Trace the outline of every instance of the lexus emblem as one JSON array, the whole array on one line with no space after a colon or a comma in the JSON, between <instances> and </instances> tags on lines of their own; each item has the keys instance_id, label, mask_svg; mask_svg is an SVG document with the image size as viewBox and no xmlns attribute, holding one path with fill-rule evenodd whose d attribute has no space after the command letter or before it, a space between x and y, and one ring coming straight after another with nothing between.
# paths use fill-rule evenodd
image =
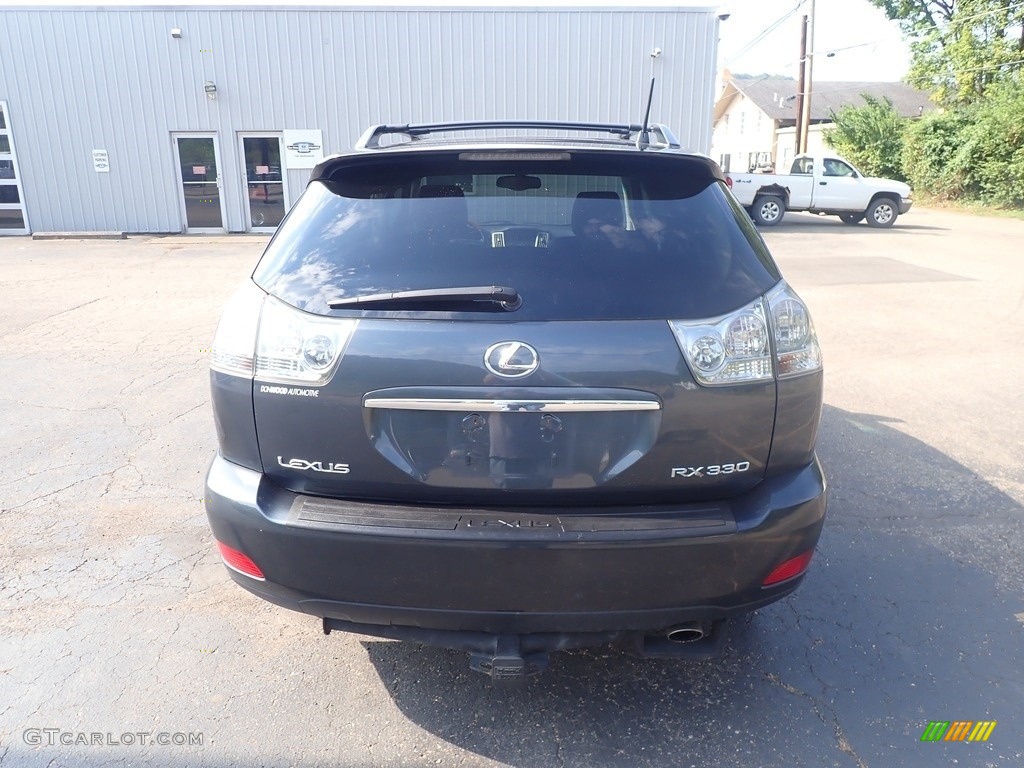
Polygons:
<instances>
[{"instance_id":1,"label":"lexus emblem","mask_svg":"<svg viewBox=\"0 0 1024 768\"><path fill-rule=\"evenodd\" d=\"M539 366L539 356L536 350L530 345L517 341L505 341L494 344L487 349L484 356L484 365L488 371L500 377L507 378L523 378L535 372Z\"/></svg>"}]
</instances>

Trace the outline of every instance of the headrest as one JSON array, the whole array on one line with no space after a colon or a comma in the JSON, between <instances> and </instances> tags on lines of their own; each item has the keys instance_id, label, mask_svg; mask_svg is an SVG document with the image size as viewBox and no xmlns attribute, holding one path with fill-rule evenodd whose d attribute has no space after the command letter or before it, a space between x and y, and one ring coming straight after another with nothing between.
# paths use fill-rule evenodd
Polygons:
<instances>
[{"instance_id":1,"label":"headrest","mask_svg":"<svg viewBox=\"0 0 1024 768\"><path fill-rule=\"evenodd\" d=\"M453 197L464 198L464 191L458 186L454 185L430 184L425 184L420 187L417 196L421 198L455 198Z\"/></svg>"},{"instance_id":2,"label":"headrest","mask_svg":"<svg viewBox=\"0 0 1024 768\"><path fill-rule=\"evenodd\" d=\"M468 203L461 188L455 185L425 184L419 188L417 198L413 204L414 229L430 233L432 237L444 240L454 232L463 232L469 223Z\"/></svg>"},{"instance_id":3,"label":"headrest","mask_svg":"<svg viewBox=\"0 0 1024 768\"><path fill-rule=\"evenodd\" d=\"M571 224L574 233L578 236L584 236L584 226L591 220L597 220L603 223L621 227L624 223L622 204L618 194L612 191L586 191L578 194L573 207Z\"/></svg>"}]
</instances>

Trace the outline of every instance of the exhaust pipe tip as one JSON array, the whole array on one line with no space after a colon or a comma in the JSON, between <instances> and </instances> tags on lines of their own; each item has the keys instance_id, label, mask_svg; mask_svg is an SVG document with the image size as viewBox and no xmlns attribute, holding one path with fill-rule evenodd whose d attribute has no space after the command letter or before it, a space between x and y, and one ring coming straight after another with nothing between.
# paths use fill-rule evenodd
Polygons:
<instances>
[{"instance_id":1,"label":"exhaust pipe tip","mask_svg":"<svg viewBox=\"0 0 1024 768\"><path fill-rule=\"evenodd\" d=\"M680 659L695 661L712 659L720 656L724 648L726 633L726 621L722 619L710 621L694 621L681 623L649 634L638 633L634 637L638 654L647 658Z\"/></svg>"},{"instance_id":2,"label":"exhaust pipe tip","mask_svg":"<svg viewBox=\"0 0 1024 768\"><path fill-rule=\"evenodd\" d=\"M691 622L669 628L666 632L666 636L669 641L677 643L689 643L696 642L703 639L705 635L704 627L698 622Z\"/></svg>"}]
</instances>

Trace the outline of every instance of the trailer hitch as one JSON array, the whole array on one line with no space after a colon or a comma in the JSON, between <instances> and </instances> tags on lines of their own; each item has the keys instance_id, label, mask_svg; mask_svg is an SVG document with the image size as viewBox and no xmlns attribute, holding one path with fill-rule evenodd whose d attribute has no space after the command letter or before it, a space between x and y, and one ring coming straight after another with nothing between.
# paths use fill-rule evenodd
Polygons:
<instances>
[{"instance_id":1,"label":"trailer hitch","mask_svg":"<svg viewBox=\"0 0 1024 768\"><path fill-rule=\"evenodd\" d=\"M523 653L520 635L499 635L495 637L494 647L486 652L475 651L470 653L470 668L491 678L494 685L513 686L523 683L529 677L540 673L548 666L548 653L544 651Z\"/></svg>"}]
</instances>

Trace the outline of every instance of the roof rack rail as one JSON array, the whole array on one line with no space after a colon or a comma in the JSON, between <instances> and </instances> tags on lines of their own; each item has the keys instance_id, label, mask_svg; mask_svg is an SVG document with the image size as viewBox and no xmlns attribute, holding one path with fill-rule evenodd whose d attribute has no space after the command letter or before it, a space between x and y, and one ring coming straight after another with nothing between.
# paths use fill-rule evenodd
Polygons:
<instances>
[{"instance_id":1,"label":"roof rack rail","mask_svg":"<svg viewBox=\"0 0 1024 768\"><path fill-rule=\"evenodd\" d=\"M367 129L355 145L356 150L381 148L380 139L386 135L404 135L415 141L434 133L500 129L520 129L555 130L607 133L627 141L642 131L642 126L633 124L617 124L535 121L475 121L469 122L435 123L431 124L381 125L372 126ZM660 143L671 148L680 148L678 140L666 126L659 124L652 124L649 131L659 135Z\"/></svg>"}]
</instances>

